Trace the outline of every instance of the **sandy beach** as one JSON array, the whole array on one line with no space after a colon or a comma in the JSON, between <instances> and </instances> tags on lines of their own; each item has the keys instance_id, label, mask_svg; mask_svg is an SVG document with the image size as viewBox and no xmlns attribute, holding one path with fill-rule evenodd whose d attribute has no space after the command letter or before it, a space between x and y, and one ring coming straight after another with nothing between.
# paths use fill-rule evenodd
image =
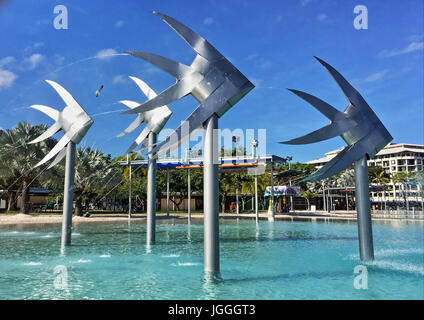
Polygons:
<instances>
[{"instance_id":1,"label":"sandy beach","mask_svg":"<svg viewBox=\"0 0 424 320\"><path fill-rule=\"evenodd\" d=\"M321 212L319 211L314 213L308 212L299 212L288 214L275 214L275 220L298 221L331 221L335 222L340 221L356 221L356 212L350 211L333 213ZM0 225L35 224L62 224L62 214L57 214L29 215L18 213L20 214L0 214ZM72 216L72 221L76 224L82 223L105 222L111 222L128 221L128 216L124 215L101 213L97 213L87 217ZM381 214L377 215L373 215L373 220L397 220L406 221L423 222L422 216L421 219L387 214L384 215ZM220 213L220 219L255 219L255 214L249 213L236 214L234 213ZM155 217L160 220L166 219L171 220L187 220L187 214L171 214L168 216L165 214L159 214ZM137 221L143 221L147 218L145 214L133 214L131 219ZM262 212L258 215L260 220L268 220L269 216L267 212ZM198 213L192 213L191 217L194 219L203 219L203 215Z\"/></svg>"}]
</instances>

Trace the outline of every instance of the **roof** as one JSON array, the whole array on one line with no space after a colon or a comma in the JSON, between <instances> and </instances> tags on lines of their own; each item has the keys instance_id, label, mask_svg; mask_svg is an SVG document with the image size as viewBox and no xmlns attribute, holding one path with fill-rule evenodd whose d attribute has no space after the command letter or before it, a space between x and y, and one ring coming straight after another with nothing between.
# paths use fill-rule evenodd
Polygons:
<instances>
[{"instance_id":1,"label":"roof","mask_svg":"<svg viewBox=\"0 0 424 320\"><path fill-rule=\"evenodd\" d=\"M278 163L282 164L286 163L286 159L273 155L267 155L265 156L258 156L254 157L250 156L221 157L219 159L219 165L227 169L232 165L236 168L245 169L249 167L262 166L273 163ZM165 158L157 160L156 164L159 169L163 169L167 168L172 169L187 169L191 167L199 167L203 166L203 158L193 158L188 161L184 159L179 159ZM136 160L131 162L131 166L136 167L148 167L148 160ZM130 164L126 161L122 161L118 164L123 165L127 165Z\"/></svg>"},{"instance_id":2,"label":"roof","mask_svg":"<svg viewBox=\"0 0 424 320\"><path fill-rule=\"evenodd\" d=\"M376 156L378 156L390 154L394 154L404 152L413 152L424 153L424 145L413 144L409 144L401 143L403 144L390 143L377 153ZM336 156L338 153L344 149L344 146L342 148L325 153L326 156L321 158L316 158L305 163L309 164L326 163Z\"/></svg>"}]
</instances>

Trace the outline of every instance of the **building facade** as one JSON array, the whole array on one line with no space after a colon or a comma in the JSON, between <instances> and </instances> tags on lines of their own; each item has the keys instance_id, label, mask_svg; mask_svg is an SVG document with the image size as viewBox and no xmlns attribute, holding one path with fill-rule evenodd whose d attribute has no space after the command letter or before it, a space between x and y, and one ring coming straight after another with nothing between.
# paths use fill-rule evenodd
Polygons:
<instances>
[{"instance_id":1,"label":"building facade","mask_svg":"<svg viewBox=\"0 0 424 320\"><path fill-rule=\"evenodd\" d=\"M410 144L403 143L401 144L390 143L386 147L379 151L373 159L368 160L368 167L378 166L383 168L387 174L391 176L399 172L416 173L424 171L424 145ZM423 202L423 186L418 183L413 182L403 183L395 183L391 180L388 188L383 192L371 192L371 200L374 202L384 201L395 202L400 201L419 202ZM312 160L306 163L314 166L318 169L323 166L340 152L343 148L325 153L325 157Z\"/></svg>"}]
</instances>

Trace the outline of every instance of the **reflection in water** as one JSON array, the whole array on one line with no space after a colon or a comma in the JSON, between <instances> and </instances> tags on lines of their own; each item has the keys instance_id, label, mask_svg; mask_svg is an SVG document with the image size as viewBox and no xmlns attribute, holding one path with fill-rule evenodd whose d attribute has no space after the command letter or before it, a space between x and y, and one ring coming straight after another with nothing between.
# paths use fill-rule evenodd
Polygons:
<instances>
[{"instance_id":1,"label":"reflection in water","mask_svg":"<svg viewBox=\"0 0 424 320\"><path fill-rule=\"evenodd\" d=\"M274 222L270 222L268 223L269 229L269 240L274 240L274 232L275 224Z\"/></svg>"},{"instance_id":2,"label":"reflection in water","mask_svg":"<svg viewBox=\"0 0 424 320\"><path fill-rule=\"evenodd\" d=\"M187 225L187 241L190 242L192 241L191 236L191 223L190 223L188 224Z\"/></svg>"},{"instance_id":3,"label":"reflection in water","mask_svg":"<svg viewBox=\"0 0 424 320\"><path fill-rule=\"evenodd\" d=\"M220 274L221 273L211 272L204 272L204 276L202 288L203 289L204 297L202 298L207 299L214 300L218 299L219 289L219 284L223 282L223 280Z\"/></svg>"}]
</instances>

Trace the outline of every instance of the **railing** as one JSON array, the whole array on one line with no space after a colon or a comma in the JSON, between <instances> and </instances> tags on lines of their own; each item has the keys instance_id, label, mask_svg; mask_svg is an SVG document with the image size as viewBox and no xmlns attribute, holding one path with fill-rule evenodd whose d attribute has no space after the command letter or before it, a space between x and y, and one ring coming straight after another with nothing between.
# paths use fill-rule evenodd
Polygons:
<instances>
[{"instance_id":1,"label":"railing","mask_svg":"<svg viewBox=\"0 0 424 320\"><path fill-rule=\"evenodd\" d=\"M423 220L424 222L424 212L420 210L415 210L415 208L408 210L372 210L372 216L376 218L381 218L400 219L406 219Z\"/></svg>"}]
</instances>

